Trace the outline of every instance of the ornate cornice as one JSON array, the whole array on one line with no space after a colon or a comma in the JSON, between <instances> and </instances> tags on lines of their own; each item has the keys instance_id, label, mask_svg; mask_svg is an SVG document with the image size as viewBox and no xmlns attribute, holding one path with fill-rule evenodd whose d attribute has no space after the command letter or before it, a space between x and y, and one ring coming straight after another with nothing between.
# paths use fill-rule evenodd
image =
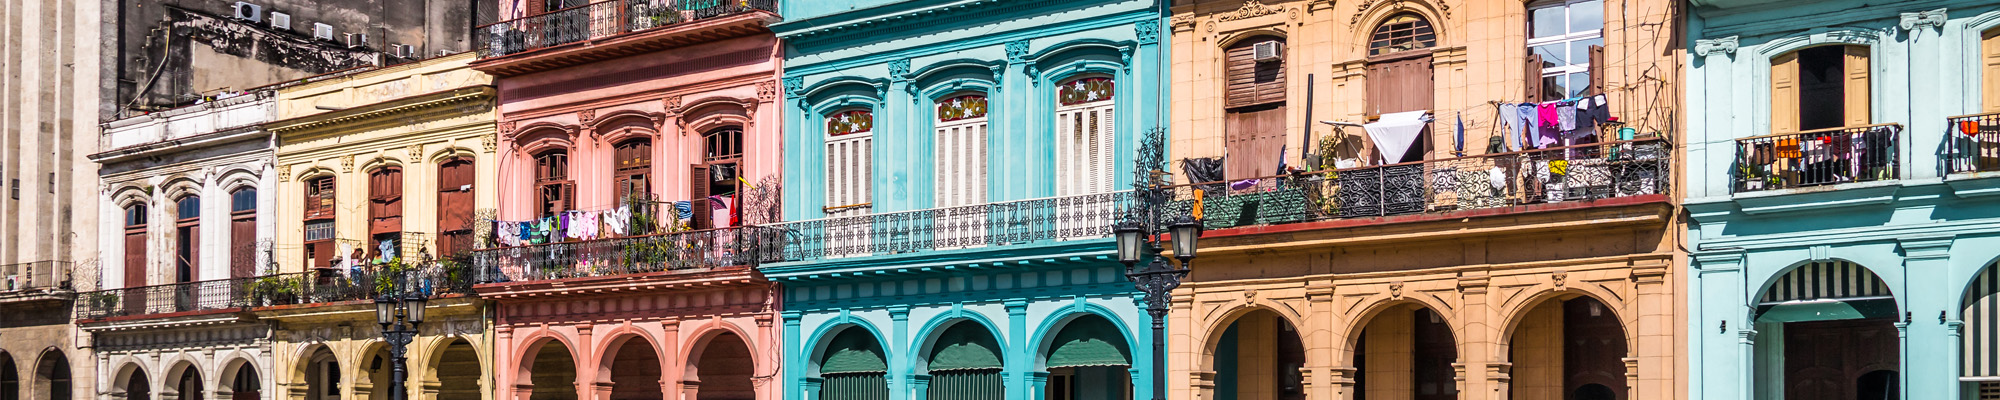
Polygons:
<instances>
[{"instance_id":1,"label":"ornate cornice","mask_svg":"<svg viewBox=\"0 0 2000 400\"><path fill-rule=\"evenodd\" d=\"M1027 40L1016 40L1007 42L1004 45L1006 56L1009 62L1017 63L1024 62L1029 52L1029 44Z\"/></svg>"},{"instance_id":2,"label":"ornate cornice","mask_svg":"<svg viewBox=\"0 0 2000 400\"><path fill-rule=\"evenodd\" d=\"M1149 18L1135 22L1135 35L1139 44L1154 44L1158 42L1159 34L1159 25L1158 20Z\"/></svg>"},{"instance_id":3,"label":"ornate cornice","mask_svg":"<svg viewBox=\"0 0 2000 400\"><path fill-rule=\"evenodd\" d=\"M1262 4L1260 0L1247 0L1235 11L1219 14L1218 20L1225 22L1252 18L1269 15L1277 14L1283 11L1281 7L1275 7Z\"/></svg>"},{"instance_id":4,"label":"ornate cornice","mask_svg":"<svg viewBox=\"0 0 2000 400\"><path fill-rule=\"evenodd\" d=\"M1694 48L1694 50L1697 56L1707 56L1711 54L1721 53L1734 55L1738 48L1738 36L1729 36L1727 37L1712 39L1698 39Z\"/></svg>"},{"instance_id":5,"label":"ornate cornice","mask_svg":"<svg viewBox=\"0 0 2000 400\"><path fill-rule=\"evenodd\" d=\"M1937 29L1942 29L1947 21L1947 9L1941 7L1940 9L1918 12L1910 12L1900 14L1899 27L1906 31L1913 31L1919 28L1925 27L1929 27Z\"/></svg>"}]
</instances>

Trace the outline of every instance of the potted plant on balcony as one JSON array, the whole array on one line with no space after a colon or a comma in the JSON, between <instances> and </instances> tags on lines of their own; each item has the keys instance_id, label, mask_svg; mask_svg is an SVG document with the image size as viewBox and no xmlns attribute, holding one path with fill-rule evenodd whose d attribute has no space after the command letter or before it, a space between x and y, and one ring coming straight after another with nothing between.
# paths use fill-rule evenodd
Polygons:
<instances>
[{"instance_id":1,"label":"potted plant on balcony","mask_svg":"<svg viewBox=\"0 0 2000 400\"><path fill-rule=\"evenodd\" d=\"M88 300L88 304L91 310L107 311L115 309L117 307L120 297L118 294L112 291L106 291L93 294Z\"/></svg>"}]
</instances>

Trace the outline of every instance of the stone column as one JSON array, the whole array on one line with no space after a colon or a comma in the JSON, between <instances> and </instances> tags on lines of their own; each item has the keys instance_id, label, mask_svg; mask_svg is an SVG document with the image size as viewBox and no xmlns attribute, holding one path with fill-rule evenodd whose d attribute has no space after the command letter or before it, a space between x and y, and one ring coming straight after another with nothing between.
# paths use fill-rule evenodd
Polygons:
<instances>
[{"instance_id":1,"label":"stone column","mask_svg":"<svg viewBox=\"0 0 2000 400\"><path fill-rule=\"evenodd\" d=\"M907 387L913 379L911 368L906 352L910 351L909 342L909 309L905 306L896 306L889 309L892 325L890 334L891 338L887 344L888 367L889 371L886 377L890 393L889 400L905 400L909 398L907 391L897 389Z\"/></svg>"},{"instance_id":2,"label":"stone column","mask_svg":"<svg viewBox=\"0 0 2000 400\"><path fill-rule=\"evenodd\" d=\"M1048 380L1051 374L1044 372L1034 372L1029 374L1028 379L1028 388L1030 392L1028 398L1031 400L1044 400L1046 396Z\"/></svg>"},{"instance_id":3,"label":"stone column","mask_svg":"<svg viewBox=\"0 0 2000 400\"><path fill-rule=\"evenodd\" d=\"M815 400L819 381L807 382L803 371L811 360L805 360L806 355L803 349L809 348L813 344L803 342L804 338L800 334L801 314L795 311L788 311L781 315L783 336L787 338L798 338L789 343L774 343L773 345L782 346L783 365L780 369L784 377L782 383L778 387L784 392L777 398L785 400ZM805 389L800 392L785 389L795 384Z\"/></svg>"},{"instance_id":4,"label":"stone column","mask_svg":"<svg viewBox=\"0 0 2000 400\"><path fill-rule=\"evenodd\" d=\"M1352 366L1344 366L1342 367L1336 367L1331 369L1333 376L1330 377L1336 393L1333 399L1353 399L1357 396L1353 389L1357 383L1355 377L1358 373L1358 369Z\"/></svg>"},{"instance_id":5,"label":"stone column","mask_svg":"<svg viewBox=\"0 0 2000 400\"><path fill-rule=\"evenodd\" d=\"M1923 313L1935 310L1940 313L1959 308L1963 285L1949 279L1950 257L1953 238L1949 236L1919 238L1904 238L1899 241L1904 253L1903 277L1906 285L1895 295L1905 298L1904 319L1898 327L1903 336L1902 366L1900 371L1904 399L1959 398L1959 363L1949 362L1960 349L1961 341L1955 339L1946 328L1947 319L1926 317Z\"/></svg>"},{"instance_id":6,"label":"stone column","mask_svg":"<svg viewBox=\"0 0 2000 400\"><path fill-rule=\"evenodd\" d=\"M1485 375L1488 370L1485 364L1501 362L1507 355L1494 353L1497 348L1498 325L1505 322L1497 320L1488 303L1489 277L1483 272L1471 271L1458 278L1456 285L1461 293L1463 304L1458 308L1460 324L1455 330L1464 336L1458 355L1461 362L1453 365L1456 377L1456 384L1462 398L1471 399L1485 398L1494 399L1504 398L1505 394L1489 387L1489 381Z\"/></svg>"},{"instance_id":7,"label":"stone column","mask_svg":"<svg viewBox=\"0 0 2000 400\"><path fill-rule=\"evenodd\" d=\"M1009 400L1028 400L1033 398L1031 391L1022 388L1029 388L1029 379L1036 350L1029 343L1027 321L1025 316L1027 302L1019 300L1012 300L1004 303L1008 318L1008 328L1005 338L1009 348L1014 349L1013 354L1004 355L1003 387L1015 388L1007 392L1005 398Z\"/></svg>"},{"instance_id":8,"label":"stone column","mask_svg":"<svg viewBox=\"0 0 2000 400\"><path fill-rule=\"evenodd\" d=\"M1682 356L1686 341L1676 336L1677 327L1687 322L1675 320L1683 299L1675 296L1669 278L1673 264L1670 258L1636 261L1632 271L1637 297L1635 310L1637 315L1626 329L1637 338L1635 345L1627 352L1637 358L1628 361L1628 399L1666 399L1674 397L1677 389L1674 374L1676 358ZM1689 348L1686 352L1699 351Z\"/></svg>"},{"instance_id":9,"label":"stone column","mask_svg":"<svg viewBox=\"0 0 2000 400\"><path fill-rule=\"evenodd\" d=\"M598 364L604 355L591 353L596 347L591 339L592 324L586 323L580 323L575 327L577 337L576 348L568 349L574 354L572 362L582 364L573 366L577 380L575 387L578 399L593 399L608 398L610 389L607 384L603 389L604 397L594 396L600 390L596 387L602 379L598 375Z\"/></svg>"}]
</instances>

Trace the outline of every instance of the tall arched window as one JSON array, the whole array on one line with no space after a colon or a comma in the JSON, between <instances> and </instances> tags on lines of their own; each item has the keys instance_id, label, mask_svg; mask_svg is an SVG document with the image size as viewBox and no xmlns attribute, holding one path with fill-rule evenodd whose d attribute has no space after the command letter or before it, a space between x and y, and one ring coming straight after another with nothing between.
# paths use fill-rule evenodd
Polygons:
<instances>
[{"instance_id":1,"label":"tall arched window","mask_svg":"<svg viewBox=\"0 0 2000 400\"><path fill-rule=\"evenodd\" d=\"M199 280L200 234L201 201L198 196L188 195L176 201L176 247L175 276L176 282L193 282Z\"/></svg>"},{"instance_id":2,"label":"tall arched window","mask_svg":"<svg viewBox=\"0 0 2000 400\"><path fill-rule=\"evenodd\" d=\"M831 216L862 214L872 201L872 139L873 113L866 109L851 109L834 113L827 118L825 143L826 189L826 212Z\"/></svg>"},{"instance_id":3,"label":"tall arched window","mask_svg":"<svg viewBox=\"0 0 2000 400\"><path fill-rule=\"evenodd\" d=\"M376 258L395 258L401 256L399 249L403 247L401 243L403 203L403 174L400 167L389 166L376 169L370 173L369 231L372 241L369 251Z\"/></svg>"},{"instance_id":4,"label":"tall arched window","mask_svg":"<svg viewBox=\"0 0 2000 400\"><path fill-rule=\"evenodd\" d=\"M147 234L148 212L148 207L142 203L129 205L125 208L123 222L124 230L125 282L124 287L129 288L147 285L146 270L148 262Z\"/></svg>"},{"instance_id":5,"label":"tall arched window","mask_svg":"<svg viewBox=\"0 0 2000 400\"><path fill-rule=\"evenodd\" d=\"M335 179L329 175L307 180L305 190L303 242L305 246L305 260L307 268L331 267L335 265L334 261L346 255L335 254L334 246L336 213Z\"/></svg>"},{"instance_id":6,"label":"tall arched window","mask_svg":"<svg viewBox=\"0 0 2000 400\"><path fill-rule=\"evenodd\" d=\"M1375 27L1368 42L1367 115L1374 116L1403 112L1433 110L1434 90L1434 75L1430 49L1437 45L1437 36L1429 22L1421 16L1412 12L1390 16ZM1393 140L1411 140L1403 154L1394 154L1392 150L1380 154L1380 161L1388 163L1423 161L1432 150L1429 128L1412 138L1394 138ZM1375 143L1377 149L1395 149L1406 143L1385 144Z\"/></svg>"},{"instance_id":7,"label":"tall arched window","mask_svg":"<svg viewBox=\"0 0 2000 400\"><path fill-rule=\"evenodd\" d=\"M567 177L567 151L559 149L545 151L535 155L535 187L537 188L539 205L537 216L542 218L553 217L574 207L574 185Z\"/></svg>"},{"instance_id":8,"label":"tall arched window","mask_svg":"<svg viewBox=\"0 0 2000 400\"><path fill-rule=\"evenodd\" d=\"M459 157L439 163L437 211L438 220L437 225L439 234L437 244L438 251L443 255L449 256L470 252L474 247L472 234L474 225L473 211L476 206L474 185L476 178L475 164L471 158Z\"/></svg>"},{"instance_id":9,"label":"tall arched window","mask_svg":"<svg viewBox=\"0 0 2000 400\"><path fill-rule=\"evenodd\" d=\"M650 175L652 148L651 140L647 138L636 138L623 141L614 145L614 157L612 161L614 169L614 189L613 193L621 204L628 201L650 197Z\"/></svg>"},{"instance_id":10,"label":"tall arched window","mask_svg":"<svg viewBox=\"0 0 2000 400\"><path fill-rule=\"evenodd\" d=\"M1056 129L1057 135L1057 150L1056 169L1058 173L1057 192L1058 196L1067 196L1108 192L1113 190L1113 182L1116 115L1115 81L1108 77L1085 77L1072 80L1057 87Z\"/></svg>"},{"instance_id":11,"label":"tall arched window","mask_svg":"<svg viewBox=\"0 0 2000 400\"><path fill-rule=\"evenodd\" d=\"M232 248L230 263L231 278L252 277L259 271L255 264L258 245L256 238L256 229L257 189L246 187L230 191L230 240Z\"/></svg>"},{"instance_id":12,"label":"tall arched window","mask_svg":"<svg viewBox=\"0 0 2000 400\"><path fill-rule=\"evenodd\" d=\"M985 95L969 94L936 101L933 150L934 170L934 207L949 207L984 203L987 199L988 102Z\"/></svg>"}]
</instances>

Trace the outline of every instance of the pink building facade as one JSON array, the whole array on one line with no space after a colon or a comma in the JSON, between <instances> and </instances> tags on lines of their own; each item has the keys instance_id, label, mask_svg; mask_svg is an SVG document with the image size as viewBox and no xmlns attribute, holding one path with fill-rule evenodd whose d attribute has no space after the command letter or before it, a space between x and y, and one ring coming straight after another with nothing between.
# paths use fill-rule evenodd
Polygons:
<instances>
[{"instance_id":1,"label":"pink building facade","mask_svg":"<svg viewBox=\"0 0 2000 400\"><path fill-rule=\"evenodd\" d=\"M506 399L776 399L780 392L771 382L780 362L774 285L747 266L756 260L743 225L775 220L781 111L778 98L779 43L766 26L779 20L774 1L615 0L586 4L556 0L516 0L501 7L514 18L477 29L483 57L473 67L496 76L499 93L498 141L499 198L492 244L472 256L482 275L478 293L496 301L495 340L497 394Z\"/></svg>"}]
</instances>

